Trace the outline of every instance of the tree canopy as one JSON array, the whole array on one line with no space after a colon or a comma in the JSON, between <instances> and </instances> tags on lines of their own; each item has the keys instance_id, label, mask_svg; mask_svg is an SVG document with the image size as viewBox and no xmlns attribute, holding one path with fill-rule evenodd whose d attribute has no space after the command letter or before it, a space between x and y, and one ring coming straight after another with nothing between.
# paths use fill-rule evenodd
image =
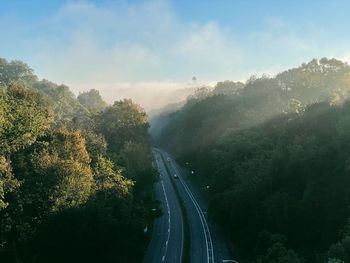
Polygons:
<instances>
[{"instance_id":1,"label":"tree canopy","mask_svg":"<svg viewBox=\"0 0 350 263\"><path fill-rule=\"evenodd\" d=\"M332 262L350 262L348 222L350 215L349 182L350 108L349 98L350 84L350 67L344 62L324 58L319 60L313 60L296 68L285 71L273 77L264 76L260 77L253 76L243 84L225 81L218 83L212 92L207 92L205 96L192 96L182 108L167 115L166 124L156 138L160 144L176 154L178 160L195 172L191 177L203 190L209 201L209 216L222 225L240 262L313 262L317 263Z\"/></svg>"},{"instance_id":2,"label":"tree canopy","mask_svg":"<svg viewBox=\"0 0 350 263\"><path fill-rule=\"evenodd\" d=\"M109 108L95 89L82 94L77 99L67 86L56 84L46 80L38 80L30 67L22 62L0 59L0 248L0 262L26 262L30 263L61 262L141 262L148 238L143 231L144 227L152 222L153 218L149 211L153 202L151 193L155 175L152 165L152 157L147 138L148 119L144 111L130 100L116 102Z\"/></svg>"},{"instance_id":3,"label":"tree canopy","mask_svg":"<svg viewBox=\"0 0 350 263\"><path fill-rule=\"evenodd\" d=\"M90 112L99 112L103 110L107 107L107 103L103 100L98 90L92 89L90 91L84 92L79 94L77 98L81 105L82 105L87 108Z\"/></svg>"}]
</instances>

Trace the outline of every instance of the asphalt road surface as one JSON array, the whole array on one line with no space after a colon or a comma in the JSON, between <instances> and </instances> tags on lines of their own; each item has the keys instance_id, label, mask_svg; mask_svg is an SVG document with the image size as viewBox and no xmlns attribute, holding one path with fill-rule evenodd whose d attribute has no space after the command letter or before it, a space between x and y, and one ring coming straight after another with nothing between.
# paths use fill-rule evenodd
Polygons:
<instances>
[{"instance_id":1,"label":"asphalt road surface","mask_svg":"<svg viewBox=\"0 0 350 263\"><path fill-rule=\"evenodd\" d=\"M154 223L152 237L147 252L145 256L144 263L163 263L161 262L170 263L181 263L183 250L183 241L184 235L183 222L183 218L180 206L172 184L170 176L167 172L165 165L158 151L154 151L154 154L158 170L160 174L160 180L155 185L156 198L160 201L163 214L162 216L156 219Z\"/></svg>"},{"instance_id":2,"label":"asphalt road surface","mask_svg":"<svg viewBox=\"0 0 350 263\"><path fill-rule=\"evenodd\" d=\"M163 155L166 160L171 172L177 175L179 179L176 182L176 187L179 189L180 197L183 201L187 212L190 230L191 242L191 262L193 263L208 262L206 263L222 262L223 259L230 259L230 255L225 238L220 229L215 223L208 220L207 213L207 205L197 188L187 179L188 172L176 163L176 162L172 156L162 150Z\"/></svg>"},{"instance_id":3,"label":"asphalt road surface","mask_svg":"<svg viewBox=\"0 0 350 263\"><path fill-rule=\"evenodd\" d=\"M182 249L183 243L183 218L177 197L170 180L174 182L179 194L179 197L183 203L186 210L190 236L190 263L221 263L223 259L229 259L230 256L226 241L218 226L207 218L207 206L200 193L196 187L187 179L188 175L187 171L178 165L172 156L158 148L154 153L161 176L160 181L156 184L155 188L158 200L160 200L163 208L163 216L157 219L154 225L153 234L145 259L144 263L157 262L181 262ZM168 219L170 215L170 224L168 224ZM167 173L166 165L170 174ZM168 228L170 225L170 235Z\"/></svg>"}]
</instances>

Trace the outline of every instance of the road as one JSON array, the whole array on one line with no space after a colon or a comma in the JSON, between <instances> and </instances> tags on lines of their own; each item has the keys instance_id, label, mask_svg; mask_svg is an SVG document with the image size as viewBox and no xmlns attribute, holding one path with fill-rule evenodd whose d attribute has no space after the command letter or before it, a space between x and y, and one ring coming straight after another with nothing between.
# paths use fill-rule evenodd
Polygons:
<instances>
[{"instance_id":1,"label":"road","mask_svg":"<svg viewBox=\"0 0 350 263\"><path fill-rule=\"evenodd\" d=\"M168 168L172 174L177 174L179 180L175 180L180 196L185 206L187 213L190 231L191 240L190 259L191 263L207 263L222 262L223 259L229 259L230 255L225 238L218 227L208 220L207 215L207 207L206 203L201 196L198 190L187 178L186 171L180 166L176 162L173 157L162 150L163 157L167 160Z\"/></svg>"},{"instance_id":2,"label":"road","mask_svg":"<svg viewBox=\"0 0 350 263\"><path fill-rule=\"evenodd\" d=\"M184 228L183 227L183 218L179 202L175 193L171 180L170 175L168 174L159 152L153 151L158 170L160 174L160 180L155 185L155 191L156 197L161 203L161 207L163 212L162 216L157 218L154 223L152 237L144 259L144 263L164 263L162 262L171 263L181 263L183 251Z\"/></svg>"},{"instance_id":3,"label":"road","mask_svg":"<svg viewBox=\"0 0 350 263\"><path fill-rule=\"evenodd\" d=\"M170 180L173 180L174 184L178 191L179 197L186 211L190 237L190 263L207 263L222 262L223 259L230 259L230 254L225 239L219 228L208 220L206 203L201 196L198 190L187 178L186 171L178 165L172 156L158 148L154 153L161 176L160 181L156 184L155 188L158 200L160 200L163 208L163 216L156 219L152 237L145 259L144 263L157 262L181 262L180 252L182 255L183 237L184 239L183 228L183 218L179 201ZM173 179L175 173L179 178ZM168 239L168 247L164 245ZM170 225L168 221L170 217Z\"/></svg>"}]
</instances>

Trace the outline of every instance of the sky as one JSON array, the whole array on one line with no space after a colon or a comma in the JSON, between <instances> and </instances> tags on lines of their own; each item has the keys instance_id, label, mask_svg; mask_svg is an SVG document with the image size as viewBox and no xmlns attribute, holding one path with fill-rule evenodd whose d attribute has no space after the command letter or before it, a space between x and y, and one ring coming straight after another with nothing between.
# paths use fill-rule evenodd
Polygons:
<instances>
[{"instance_id":1,"label":"sky","mask_svg":"<svg viewBox=\"0 0 350 263\"><path fill-rule=\"evenodd\" d=\"M254 74L263 74L274 75L280 71L297 66L314 58L333 57L350 62L350 1L324 0L218 0L214 1L198 0L153 0L147 1L133 0L89 0L85 1L41 0L0 0L0 56L9 60L19 59L30 65L38 76L55 82L69 85L74 92L97 88L103 91L108 100L114 99L115 91L132 89L142 92L149 90L173 89L189 85L193 76L197 77L199 83L214 83L221 80L244 80Z\"/></svg>"}]
</instances>

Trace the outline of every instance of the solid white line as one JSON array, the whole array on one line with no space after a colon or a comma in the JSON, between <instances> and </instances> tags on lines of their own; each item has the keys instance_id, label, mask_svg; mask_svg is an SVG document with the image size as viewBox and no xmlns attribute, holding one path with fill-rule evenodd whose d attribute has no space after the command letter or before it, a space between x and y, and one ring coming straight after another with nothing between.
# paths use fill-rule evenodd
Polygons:
<instances>
[{"instance_id":1,"label":"solid white line","mask_svg":"<svg viewBox=\"0 0 350 263\"><path fill-rule=\"evenodd\" d=\"M207 252L207 261L210 262L214 263L214 250L213 248L211 236L209 228L203 213L198 203L192 193L180 175L181 174L178 169L177 166L172 164L172 161L171 163L173 167L173 168L179 176L180 181L184 187L186 191L193 203L200 218L203 229L204 235L205 235ZM208 244L210 244L211 248L212 255L209 255L209 248ZM207 234L206 232L208 232L208 236Z\"/></svg>"}]
</instances>

